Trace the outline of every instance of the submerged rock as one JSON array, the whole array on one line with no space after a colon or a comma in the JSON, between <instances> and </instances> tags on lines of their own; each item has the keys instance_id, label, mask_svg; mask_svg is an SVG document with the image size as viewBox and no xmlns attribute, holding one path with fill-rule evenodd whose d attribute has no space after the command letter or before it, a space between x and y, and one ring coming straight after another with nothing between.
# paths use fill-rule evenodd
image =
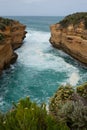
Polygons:
<instances>
[{"instance_id":1,"label":"submerged rock","mask_svg":"<svg viewBox=\"0 0 87 130\"><path fill-rule=\"evenodd\" d=\"M0 72L1 74L2 70L7 68L11 65L9 64L13 64L16 60L18 56L14 51L14 50L18 48L22 45L23 41L23 40L25 37L26 32L25 30L26 26L22 24L17 21L12 20L10 19L0 18Z\"/></svg>"},{"instance_id":2,"label":"submerged rock","mask_svg":"<svg viewBox=\"0 0 87 130\"><path fill-rule=\"evenodd\" d=\"M75 13L77 14L73 14L68 16L64 18L65 19L56 24L53 25L52 24L50 28L51 32L51 36L50 41L53 46L64 51L65 52L79 61L87 66L87 13Z\"/></svg>"}]
</instances>

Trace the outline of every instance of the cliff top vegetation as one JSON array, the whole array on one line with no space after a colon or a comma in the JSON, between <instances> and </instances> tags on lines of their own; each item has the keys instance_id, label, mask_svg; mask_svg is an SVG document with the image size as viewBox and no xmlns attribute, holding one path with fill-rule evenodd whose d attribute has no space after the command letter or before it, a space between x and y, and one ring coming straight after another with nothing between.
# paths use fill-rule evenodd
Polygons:
<instances>
[{"instance_id":1,"label":"cliff top vegetation","mask_svg":"<svg viewBox=\"0 0 87 130\"><path fill-rule=\"evenodd\" d=\"M6 26L12 26L14 22L18 22L19 21L15 21L11 19L5 18L0 17L0 30L3 31L6 29Z\"/></svg>"},{"instance_id":2,"label":"cliff top vegetation","mask_svg":"<svg viewBox=\"0 0 87 130\"><path fill-rule=\"evenodd\" d=\"M85 26L85 29L87 29L87 12L83 12L79 13L75 13L67 16L62 20L58 23L61 24L62 27L67 27L71 24L76 25L80 23L81 22L83 22Z\"/></svg>"}]
</instances>

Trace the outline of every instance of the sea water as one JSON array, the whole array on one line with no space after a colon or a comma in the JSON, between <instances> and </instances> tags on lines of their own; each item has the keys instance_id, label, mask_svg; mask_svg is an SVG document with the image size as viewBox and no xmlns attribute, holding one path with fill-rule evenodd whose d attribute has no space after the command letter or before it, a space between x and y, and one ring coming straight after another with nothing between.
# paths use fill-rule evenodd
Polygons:
<instances>
[{"instance_id":1,"label":"sea water","mask_svg":"<svg viewBox=\"0 0 87 130\"><path fill-rule=\"evenodd\" d=\"M28 96L30 97L32 101L36 101L39 104L43 102L47 103L49 102L49 98L53 95L61 84L66 84L68 83L75 87L75 86L87 81L87 69L71 57L63 52L52 47L53 46L49 43L50 33L50 25L56 23L62 19L64 17L42 17L40 16L36 17L29 16L22 17L24 16L20 17L9 17L16 20L17 20L26 25L26 29L27 33L24 43L21 48L20 48L15 52L19 55L17 62L13 65L11 65L11 68L4 71L1 77L0 78L0 110L5 111L6 111L11 108L13 100L15 102L16 102L21 98Z\"/></svg>"}]
</instances>

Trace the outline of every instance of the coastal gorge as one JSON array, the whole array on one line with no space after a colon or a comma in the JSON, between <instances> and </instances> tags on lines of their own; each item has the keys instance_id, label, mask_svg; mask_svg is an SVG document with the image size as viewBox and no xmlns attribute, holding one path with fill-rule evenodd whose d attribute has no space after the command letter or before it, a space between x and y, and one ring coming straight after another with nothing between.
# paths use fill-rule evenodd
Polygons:
<instances>
[{"instance_id":1,"label":"coastal gorge","mask_svg":"<svg viewBox=\"0 0 87 130\"><path fill-rule=\"evenodd\" d=\"M22 24L17 21L5 18L0 17L0 73L2 73L2 69L3 70L9 67L11 63L12 65L16 60L18 56L14 51L15 49L19 48L22 44L23 40L25 37L26 32L25 30L26 26Z\"/></svg>"},{"instance_id":2,"label":"coastal gorge","mask_svg":"<svg viewBox=\"0 0 87 130\"><path fill-rule=\"evenodd\" d=\"M87 63L87 13L77 13L65 17L65 18L58 16L59 17L49 16L10 16L11 19L4 18L0 18L0 74L1 72L0 79L0 130L87 130L87 67L86 69ZM51 39L50 36L50 30L51 29ZM17 21L12 19L17 19Z\"/></svg>"}]
</instances>

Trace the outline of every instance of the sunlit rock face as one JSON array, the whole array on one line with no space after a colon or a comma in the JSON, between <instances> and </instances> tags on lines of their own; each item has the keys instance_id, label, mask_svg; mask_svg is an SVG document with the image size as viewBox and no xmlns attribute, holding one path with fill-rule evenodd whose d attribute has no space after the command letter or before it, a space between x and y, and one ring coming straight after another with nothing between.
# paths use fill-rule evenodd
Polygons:
<instances>
[{"instance_id":1,"label":"sunlit rock face","mask_svg":"<svg viewBox=\"0 0 87 130\"><path fill-rule=\"evenodd\" d=\"M23 41L23 40L25 37L26 32L25 29L27 27L17 21L12 20L10 19L0 18L0 72L1 74L2 70L8 68L10 65L11 64L15 62L18 56L14 51L14 50L18 48L22 45Z\"/></svg>"},{"instance_id":2,"label":"sunlit rock face","mask_svg":"<svg viewBox=\"0 0 87 130\"><path fill-rule=\"evenodd\" d=\"M57 48L62 50L70 55L79 61L87 66L87 13L75 13L77 14L70 15L64 18L65 19L56 24L52 25L51 26L50 28L51 32L51 36L50 41L53 46Z\"/></svg>"}]
</instances>

